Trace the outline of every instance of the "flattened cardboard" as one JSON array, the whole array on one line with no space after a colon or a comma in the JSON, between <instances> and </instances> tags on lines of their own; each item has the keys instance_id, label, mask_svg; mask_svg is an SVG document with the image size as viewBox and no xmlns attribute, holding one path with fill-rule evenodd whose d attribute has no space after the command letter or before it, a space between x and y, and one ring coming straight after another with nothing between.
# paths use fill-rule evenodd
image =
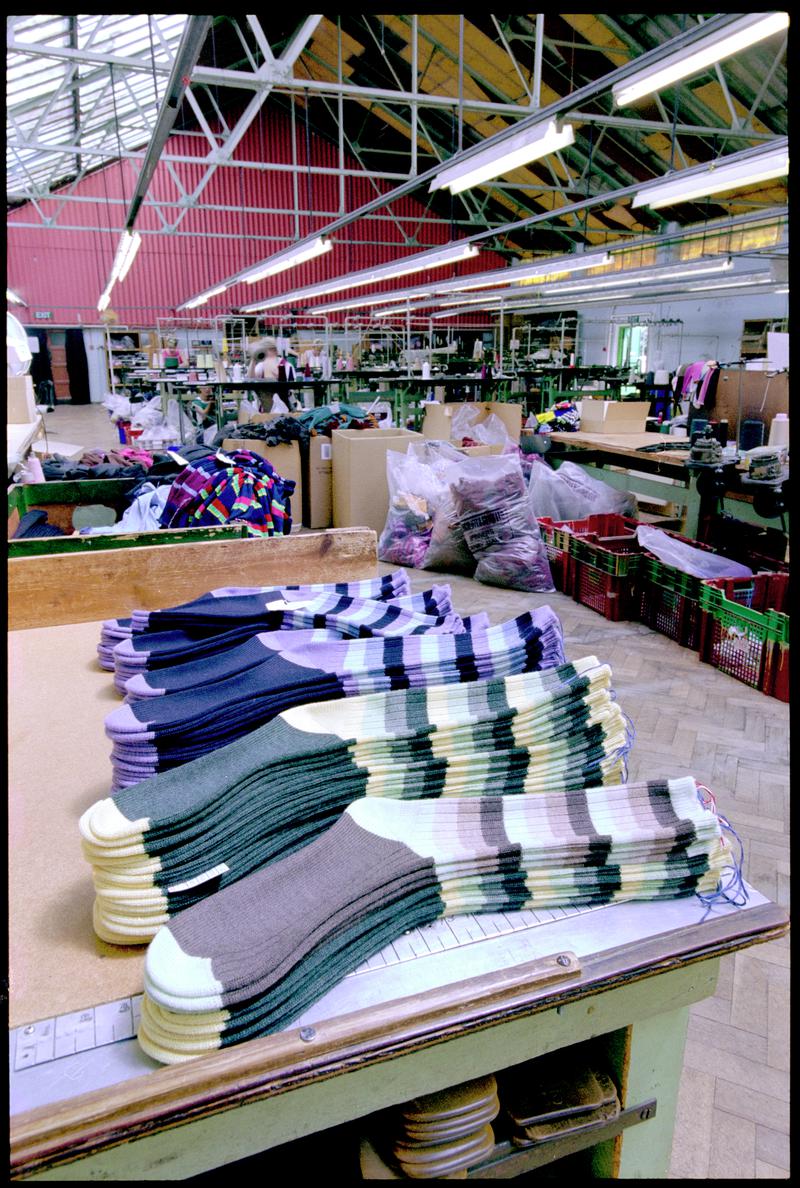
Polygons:
<instances>
[{"instance_id":1,"label":"flattened cardboard","mask_svg":"<svg viewBox=\"0 0 800 1188\"><path fill-rule=\"evenodd\" d=\"M77 818L93 803L109 794L111 771L103 724L105 716L120 705L110 673L100 670L95 657L102 624L93 622L12 632L9 636L9 865L9 950L10 964L9 1025L14 1027L142 992L144 946L111 946L97 939L92 928L93 885L91 869L82 854Z\"/></svg>"}]
</instances>

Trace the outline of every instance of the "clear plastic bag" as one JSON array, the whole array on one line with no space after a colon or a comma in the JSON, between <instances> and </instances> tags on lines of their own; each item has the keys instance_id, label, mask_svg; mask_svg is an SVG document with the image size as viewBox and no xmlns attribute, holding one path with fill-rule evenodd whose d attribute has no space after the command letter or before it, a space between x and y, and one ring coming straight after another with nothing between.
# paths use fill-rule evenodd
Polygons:
<instances>
[{"instance_id":1,"label":"clear plastic bag","mask_svg":"<svg viewBox=\"0 0 800 1188\"><path fill-rule=\"evenodd\" d=\"M442 441L413 442L408 451L430 467L439 484L439 492L433 507L433 521L429 545L425 558L425 568L470 576L474 573L476 561L465 542L463 531L458 524L450 484L457 479L461 466L465 461L465 455L449 443Z\"/></svg>"},{"instance_id":2,"label":"clear plastic bag","mask_svg":"<svg viewBox=\"0 0 800 1188\"><path fill-rule=\"evenodd\" d=\"M386 454L387 476L389 491L389 506L386 523L378 543L378 554L382 561L419 568L424 565L433 527L433 511L443 491L443 484L430 467L415 454L388 450Z\"/></svg>"},{"instance_id":3,"label":"clear plastic bag","mask_svg":"<svg viewBox=\"0 0 800 1188\"><path fill-rule=\"evenodd\" d=\"M599 479L588 475L579 465L564 461L556 471L549 464L537 458L531 470L528 491L530 504L536 518L547 517L560 521L580 519L593 514L635 515L636 507L635 497L626 492L620 491Z\"/></svg>"},{"instance_id":4,"label":"clear plastic bag","mask_svg":"<svg viewBox=\"0 0 800 1188\"><path fill-rule=\"evenodd\" d=\"M642 547L664 563L686 573L701 579L751 577L753 571L748 567L712 552L695 548L670 536L666 533L649 525L640 525L637 530L637 538Z\"/></svg>"},{"instance_id":5,"label":"clear plastic bag","mask_svg":"<svg viewBox=\"0 0 800 1188\"><path fill-rule=\"evenodd\" d=\"M510 440L505 424L494 412L482 420L482 410L480 406L464 404L454 410L451 425L451 438L460 445L465 437L480 444L507 446Z\"/></svg>"},{"instance_id":6,"label":"clear plastic bag","mask_svg":"<svg viewBox=\"0 0 800 1188\"><path fill-rule=\"evenodd\" d=\"M553 591L554 587L544 543L527 495L526 483L518 456L502 455L498 456L464 458L458 478L451 486L456 521L463 533L466 545L477 561L474 578L488 584L528 591Z\"/></svg>"}]
</instances>

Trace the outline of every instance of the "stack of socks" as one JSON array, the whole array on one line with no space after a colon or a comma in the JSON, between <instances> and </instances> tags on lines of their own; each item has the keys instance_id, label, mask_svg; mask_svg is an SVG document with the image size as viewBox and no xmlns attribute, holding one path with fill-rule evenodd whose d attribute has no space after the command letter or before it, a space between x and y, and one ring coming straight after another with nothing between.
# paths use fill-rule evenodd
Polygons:
<instances>
[{"instance_id":1,"label":"stack of socks","mask_svg":"<svg viewBox=\"0 0 800 1188\"><path fill-rule=\"evenodd\" d=\"M326 583L269 587L227 587L216 589L176 607L152 611L136 610L131 617L104 621L102 625L98 656L101 668L114 671L113 648L120 641L130 638L133 633L148 630L157 631L178 626L186 630L198 630L192 620L195 607L201 612L211 599L256 595L267 595L288 600L322 594L338 594L359 598L369 598L381 601L409 594L410 584L406 573L400 569L377 579L340 583Z\"/></svg>"},{"instance_id":2,"label":"stack of socks","mask_svg":"<svg viewBox=\"0 0 800 1188\"><path fill-rule=\"evenodd\" d=\"M457 634L428 634L301 644L292 649L290 631L280 651L268 650L266 659L247 670L200 687L132 701L111 712L104 726L112 742L112 790L117 790L200 757L244 735L292 706L387 690L466 682L553 667L564 662L562 625L550 607L542 607L507 623L482 631Z\"/></svg>"},{"instance_id":3,"label":"stack of socks","mask_svg":"<svg viewBox=\"0 0 800 1188\"><path fill-rule=\"evenodd\" d=\"M240 621L226 619L221 630L208 633L201 627L199 636L180 630L139 633L119 642L114 649L115 686L124 695L126 680L132 676L204 657L216 656L262 632L293 632L312 629L327 630L329 639L361 638L428 633L458 633L469 629L475 619L487 626L488 621L483 613L466 623L453 611L449 587L443 586L421 593L383 601L324 594L302 599L288 600L257 596L252 614L244 615Z\"/></svg>"},{"instance_id":4,"label":"stack of socks","mask_svg":"<svg viewBox=\"0 0 800 1188\"><path fill-rule=\"evenodd\" d=\"M291 709L241 740L175 771L162 774L94 804L80 819L84 853L95 871L95 929L101 938L114 943L144 943L170 916L317 837L357 798L427 799L472 796L537 794L618 781L625 776L624 760L631 743L627 720L612 695L610 669L592 657L556 669L495 680L375 694Z\"/></svg>"},{"instance_id":5,"label":"stack of socks","mask_svg":"<svg viewBox=\"0 0 800 1188\"><path fill-rule=\"evenodd\" d=\"M154 1059L174 1063L285 1027L348 973L404 931L449 915L672 898L714 889L728 853L716 814L701 805L694 780L687 778L527 796L500 796L412 802L370 797L353 803L329 830L305 847L191 907L160 929L147 951L139 1042Z\"/></svg>"}]
</instances>

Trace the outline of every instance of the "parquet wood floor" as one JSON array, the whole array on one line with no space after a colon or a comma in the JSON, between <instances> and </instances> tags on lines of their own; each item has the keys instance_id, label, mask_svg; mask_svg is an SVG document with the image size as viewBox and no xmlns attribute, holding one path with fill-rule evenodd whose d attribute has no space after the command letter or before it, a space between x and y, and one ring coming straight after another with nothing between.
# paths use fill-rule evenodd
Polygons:
<instances>
[{"instance_id":1,"label":"parquet wood floor","mask_svg":"<svg viewBox=\"0 0 800 1188\"><path fill-rule=\"evenodd\" d=\"M633 721L637 736L629 757L629 779L692 775L714 791L720 811L727 816L745 843L745 878L768 898L789 905L789 707L702 663L696 654L638 622L612 623L560 593L530 595L481 585L470 579L409 570L413 591L425 589L435 582L451 582L455 607L462 615L485 609L493 622L501 622L535 605L551 604L563 623L566 655L570 660L592 654L611 665L618 701ZM789 937L723 958L716 995L692 1007L679 1098L669 1178L742 1179L789 1178Z\"/></svg>"}]
</instances>

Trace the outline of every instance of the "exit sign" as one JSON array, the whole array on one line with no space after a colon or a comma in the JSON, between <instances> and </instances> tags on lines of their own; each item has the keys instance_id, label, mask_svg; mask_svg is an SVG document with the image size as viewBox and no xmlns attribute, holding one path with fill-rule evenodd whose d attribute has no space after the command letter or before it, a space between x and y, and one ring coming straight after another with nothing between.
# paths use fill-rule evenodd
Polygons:
<instances>
[{"instance_id":1,"label":"exit sign","mask_svg":"<svg viewBox=\"0 0 800 1188\"><path fill-rule=\"evenodd\" d=\"M52 318L52 311L34 311L34 318L38 320L46 320Z\"/></svg>"}]
</instances>

